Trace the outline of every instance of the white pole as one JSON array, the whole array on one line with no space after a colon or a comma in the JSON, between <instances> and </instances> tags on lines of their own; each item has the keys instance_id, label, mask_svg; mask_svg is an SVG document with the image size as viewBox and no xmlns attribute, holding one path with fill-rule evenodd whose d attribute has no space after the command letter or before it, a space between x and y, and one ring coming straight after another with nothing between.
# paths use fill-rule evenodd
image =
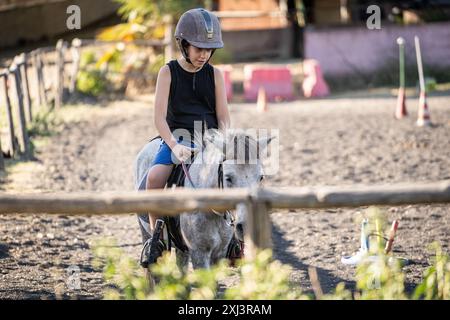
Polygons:
<instances>
[{"instance_id":1,"label":"white pole","mask_svg":"<svg viewBox=\"0 0 450 320\"><path fill-rule=\"evenodd\" d=\"M425 85L424 78L422 61L420 45L420 41L418 37L419 36L415 36L415 42L416 54L418 69L419 76L420 88L421 92L425 92Z\"/></svg>"}]
</instances>

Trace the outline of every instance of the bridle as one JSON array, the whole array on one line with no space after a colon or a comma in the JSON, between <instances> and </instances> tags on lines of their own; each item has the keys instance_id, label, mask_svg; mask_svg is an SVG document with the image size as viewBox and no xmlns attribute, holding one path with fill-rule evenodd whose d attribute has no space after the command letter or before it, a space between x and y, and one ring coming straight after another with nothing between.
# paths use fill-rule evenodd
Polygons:
<instances>
[{"instance_id":1,"label":"bridle","mask_svg":"<svg viewBox=\"0 0 450 320\"><path fill-rule=\"evenodd\" d=\"M234 227L235 223L235 217L233 213L229 210L226 210L225 213L221 213L213 209L210 210L215 214L219 216L222 216L226 221L227 225ZM223 164L224 163L220 162L218 168L218 180L217 184L219 189L224 189L223 172ZM188 169L184 161L181 161L182 168L185 175L189 182L195 190L197 188L193 182Z\"/></svg>"}]
</instances>

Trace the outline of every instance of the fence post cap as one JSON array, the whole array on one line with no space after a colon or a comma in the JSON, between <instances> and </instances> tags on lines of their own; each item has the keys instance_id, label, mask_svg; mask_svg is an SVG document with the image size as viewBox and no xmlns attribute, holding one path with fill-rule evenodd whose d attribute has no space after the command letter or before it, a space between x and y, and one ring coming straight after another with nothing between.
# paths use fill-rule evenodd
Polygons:
<instances>
[{"instance_id":1,"label":"fence post cap","mask_svg":"<svg viewBox=\"0 0 450 320\"><path fill-rule=\"evenodd\" d=\"M74 38L72 41L71 45L77 47L81 46L82 42L82 40L78 38Z\"/></svg>"},{"instance_id":2,"label":"fence post cap","mask_svg":"<svg viewBox=\"0 0 450 320\"><path fill-rule=\"evenodd\" d=\"M14 57L14 64L16 64L18 66L24 63L25 61L25 54L23 53L20 54Z\"/></svg>"},{"instance_id":3,"label":"fence post cap","mask_svg":"<svg viewBox=\"0 0 450 320\"><path fill-rule=\"evenodd\" d=\"M64 44L64 40L63 39L59 39L57 42L56 47L58 49L62 48Z\"/></svg>"},{"instance_id":4,"label":"fence post cap","mask_svg":"<svg viewBox=\"0 0 450 320\"><path fill-rule=\"evenodd\" d=\"M9 72L11 73L15 73L17 69L17 65L16 62L13 62L9 68Z\"/></svg>"}]
</instances>

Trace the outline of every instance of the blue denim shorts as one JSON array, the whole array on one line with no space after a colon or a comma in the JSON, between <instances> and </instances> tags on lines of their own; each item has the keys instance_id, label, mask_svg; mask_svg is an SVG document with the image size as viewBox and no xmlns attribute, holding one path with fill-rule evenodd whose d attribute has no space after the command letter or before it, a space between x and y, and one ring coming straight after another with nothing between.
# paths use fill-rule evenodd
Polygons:
<instances>
[{"instance_id":1,"label":"blue denim shorts","mask_svg":"<svg viewBox=\"0 0 450 320\"><path fill-rule=\"evenodd\" d=\"M168 165L175 164L179 164L179 161L178 161L168 145L166 144L164 140L163 139L158 150L152 163L152 166L158 164ZM183 142L182 139L179 139L178 142L179 143L186 146L189 146L189 142ZM191 141L190 146L191 148L195 148L197 146L192 142Z\"/></svg>"}]
</instances>

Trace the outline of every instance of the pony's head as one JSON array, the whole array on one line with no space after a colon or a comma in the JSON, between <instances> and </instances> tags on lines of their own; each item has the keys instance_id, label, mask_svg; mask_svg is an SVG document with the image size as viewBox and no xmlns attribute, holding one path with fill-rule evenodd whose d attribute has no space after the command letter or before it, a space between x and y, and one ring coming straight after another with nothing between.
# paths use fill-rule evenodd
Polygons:
<instances>
[{"instance_id":1,"label":"pony's head","mask_svg":"<svg viewBox=\"0 0 450 320\"><path fill-rule=\"evenodd\" d=\"M204 141L206 150L213 150L213 152L208 152L210 159L222 164L223 170L223 184L224 188L252 188L259 184L263 181L264 175L262 160L263 160L268 144L272 141L273 137L262 137L258 139L242 130L228 130L223 134L216 130L208 130L205 134ZM243 241L246 222L246 211L245 204L241 204L236 207L235 224L235 234L238 239Z\"/></svg>"}]
</instances>

